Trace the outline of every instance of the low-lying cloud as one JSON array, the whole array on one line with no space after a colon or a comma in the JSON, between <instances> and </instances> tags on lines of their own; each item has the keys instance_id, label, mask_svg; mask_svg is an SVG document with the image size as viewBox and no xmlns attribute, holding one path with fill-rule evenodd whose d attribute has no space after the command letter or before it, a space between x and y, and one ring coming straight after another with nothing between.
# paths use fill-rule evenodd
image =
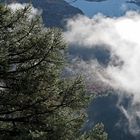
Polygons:
<instances>
[{"instance_id":1,"label":"low-lying cloud","mask_svg":"<svg viewBox=\"0 0 140 140\"><path fill-rule=\"evenodd\" d=\"M77 16L72 19L69 19L67 25L66 29L68 29L64 33L64 38L69 44L80 47L79 46L87 48L94 48L101 45L103 49L107 49L110 53L110 58L109 62L106 67L105 67L100 64L96 62L91 60L87 62L83 63L82 61L77 63L81 64L82 70L85 66L84 73L88 73L89 78L95 77L93 76L98 77L97 82L102 83L111 87L117 90L119 90L129 95L133 95L133 101L129 109L124 109L121 105L119 106L121 110L128 120L130 129L133 134L139 134L139 131L135 131L136 127L138 130L139 128L136 124L136 118L140 118L140 111L138 107L136 107L140 102L140 12L128 11L124 16L120 17L107 17L101 14L95 15L92 19L85 16Z\"/></svg>"},{"instance_id":2,"label":"low-lying cloud","mask_svg":"<svg viewBox=\"0 0 140 140\"><path fill-rule=\"evenodd\" d=\"M85 47L93 48L97 46L101 46L109 50L110 52L110 61L107 67L105 68L104 69L104 73L100 73L100 76L101 80L112 86L112 87L124 90L135 95L136 99L140 100L140 64L139 66L140 58L140 38L139 40L140 32L140 14L135 12L127 12L125 16L117 18L114 18L106 17L102 15L97 15L91 19L87 17L83 16L79 16L73 19L69 20L67 26L67 30L64 34L66 40L71 44L77 44L83 46L81 47L87 46Z\"/></svg>"}]
</instances>

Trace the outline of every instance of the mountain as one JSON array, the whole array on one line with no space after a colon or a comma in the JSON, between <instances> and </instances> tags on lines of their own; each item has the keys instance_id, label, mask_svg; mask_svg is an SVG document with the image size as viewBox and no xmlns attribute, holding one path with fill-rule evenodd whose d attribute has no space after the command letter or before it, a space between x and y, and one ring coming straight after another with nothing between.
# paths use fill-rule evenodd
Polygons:
<instances>
[{"instance_id":1,"label":"mountain","mask_svg":"<svg viewBox=\"0 0 140 140\"><path fill-rule=\"evenodd\" d=\"M128 121L124 115L121 111L117 106L118 106L119 98L117 94L109 94L111 95L100 97L99 97L95 100L92 101L88 110L88 121L85 129L89 129L90 128L95 124L101 122L105 125L106 132L108 133L110 140L139 140L140 136L139 135L135 136L132 135L129 130ZM121 107L122 106L125 108L129 107L131 100L129 97L124 97L123 102L121 103Z\"/></svg>"},{"instance_id":2,"label":"mountain","mask_svg":"<svg viewBox=\"0 0 140 140\"><path fill-rule=\"evenodd\" d=\"M140 0L78 0L77 1L72 3L73 6L76 7L77 7L83 11L86 16L92 17L97 14L99 13L103 13L101 14L111 17L119 17L125 14L127 12L125 11L132 10L130 11L134 10L136 11L140 9L140 7L137 5L140 5ZM131 3L129 2L131 1Z\"/></svg>"},{"instance_id":3,"label":"mountain","mask_svg":"<svg viewBox=\"0 0 140 140\"><path fill-rule=\"evenodd\" d=\"M107 1L105 0L86 0L84 1L94 2L98 2Z\"/></svg>"},{"instance_id":4,"label":"mountain","mask_svg":"<svg viewBox=\"0 0 140 140\"><path fill-rule=\"evenodd\" d=\"M140 140L140 134L138 134L134 136L131 131L133 131L130 129L135 129L135 127L139 130L140 126L140 119L136 118L138 119L135 120L137 125L133 128L131 128L129 120L124 114L120 108L119 109L120 106L126 109L131 105L131 98L127 97L127 96L122 99L121 104L120 101L120 97L118 97L118 93L113 93L115 94L111 94L107 96L99 97L97 99L93 100L88 109L88 116L87 123L84 129L85 130L87 130L91 128L97 123L102 122L105 126L106 132L107 132L109 136L109 140ZM73 3L73 6L75 6L82 9L87 16L91 17L96 14L100 12L107 16L114 17L119 17L124 15L125 14L125 10L135 10L135 11L139 10L138 4L140 7L140 0L133 0L130 4L130 0L107 0L101 3L101 0L77 0L77 2ZM72 46L69 50L70 54L74 56L74 57L78 56L79 57L86 62L95 59L99 62L105 64L109 62L110 56L109 52L105 50L99 49L98 45L97 48L87 47L77 47L77 45L74 46Z\"/></svg>"},{"instance_id":5,"label":"mountain","mask_svg":"<svg viewBox=\"0 0 140 140\"><path fill-rule=\"evenodd\" d=\"M140 0L131 0L127 2L129 3L133 3L139 6L140 6Z\"/></svg>"},{"instance_id":6,"label":"mountain","mask_svg":"<svg viewBox=\"0 0 140 140\"><path fill-rule=\"evenodd\" d=\"M78 14L83 14L83 12L79 9L72 6L67 2L63 0L32 0L32 2L33 6L37 8L42 10L42 14L44 22L47 27L61 27L63 28L65 23L65 19L72 17ZM30 1L28 0L17 0L17 2L23 3L27 3Z\"/></svg>"}]
</instances>

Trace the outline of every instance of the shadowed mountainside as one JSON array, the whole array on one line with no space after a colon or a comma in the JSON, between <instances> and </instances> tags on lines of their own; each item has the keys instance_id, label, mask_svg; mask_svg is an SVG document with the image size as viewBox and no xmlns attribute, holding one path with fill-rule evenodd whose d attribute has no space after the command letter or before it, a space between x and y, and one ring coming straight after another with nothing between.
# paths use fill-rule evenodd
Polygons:
<instances>
[{"instance_id":1,"label":"shadowed mountainside","mask_svg":"<svg viewBox=\"0 0 140 140\"><path fill-rule=\"evenodd\" d=\"M83 12L79 9L72 6L70 4L63 0L32 0L32 2L33 6L37 8L42 10L42 14L45 25L49 27L59 27L63 28L63 27L65 24L65 20L68 18L70 18L76 15L77 14L83 14ZM30 1L28 0L17 0L17 2L23 3L27 3ZM0 2L5 1L3 0ZM10 0L6 0L9 1L10 3Z\"/></svg>"},{"instance_id":2,"label":"shadowed mountainside","mask_svg":"<svg viewBox=\"0 0 140 140\"><path fill-rule=\"evenodd\" d=\"M126 2L131 3L133 3L139 6L140 6L140 0L130 0Z\"/></svg>"},{"instance_id":3,"label":"shadowed mountainside","mask_svg":"<svg viewBox=\"0 0 140 140\"><path fill-rule=\"evenodd\" d=\"M107 1L105 0L86 0L84 1L94 2L98 2Z\"/></svg>"}]
</instances>

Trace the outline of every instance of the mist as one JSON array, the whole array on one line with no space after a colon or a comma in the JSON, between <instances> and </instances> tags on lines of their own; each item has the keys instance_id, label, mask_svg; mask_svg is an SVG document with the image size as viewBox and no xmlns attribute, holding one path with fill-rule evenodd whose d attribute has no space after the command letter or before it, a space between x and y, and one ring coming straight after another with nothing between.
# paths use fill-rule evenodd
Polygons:
<instances>
[{"instance_id":1,"label":"mist","mask_svg":"<svg viewBox=\"0 0 140 140\"><path fill-rule=\"evenodd\" d=\"M66 29L68 29L64 33L64 37L66 41L71 45L77 46L82 48L94 48L99 46L109 51L110 55L109 61L105 67L93 58L92 60L85 61L81 59L78 63L80 66L78 67L79 71L83 71L84 75L88 75L87 77L91 79L90 82L97 83L100 85L104 85L105 88L108 87L112 88L117 91L119 90L118 94L120 94L120 101L123 93L127 96L132 96L133 98L132 102L127 109L122 106L118 103L118 107L122 112L125 116L129 123L129 128L132 134L135 135L139 134L139 127L137 123L137 119L140 119L140 111L139 107L140 101L140 64L139 66L140 58L140 38L139 40L140 32L140 12L128 11L124 16L120 17L107 17L101 14L96 14L93 18L89 18L85 16L80 15L68 20Z\"/></svg>"},{"instance_id":2,"label":"mist","mask_svg":"<svg viewBox=\"0 0 140 140\"><path fill-rule=\"evenodd\" d=\"M34 6L31 6L27 3L22 4L20 3L10 3L12 4L8 4L8 7L14 12L15 12L20 9L24 9L25 7L30 6L30 14L29 12L30 16L29 14L29 19L33 19L35 16L40 15L41 15L42 11L38 9L33 7Z\"/></svg>"}]
</instances>

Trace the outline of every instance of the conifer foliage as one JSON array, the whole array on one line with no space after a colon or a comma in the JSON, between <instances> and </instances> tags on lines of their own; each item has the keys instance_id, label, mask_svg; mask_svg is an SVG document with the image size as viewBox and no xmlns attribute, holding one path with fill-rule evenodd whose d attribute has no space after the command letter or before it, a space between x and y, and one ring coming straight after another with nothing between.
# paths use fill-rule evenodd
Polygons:
<instances>
[{"instance_id":1,"label":"conifer foliage","mask_svg":"<svg viewBox=\"0 0 140 140\"><path fill-rule=\"evenodd\" d=\"M79 135L79 131L83 123L86 116L84 109L86 107L89 100L84 90L83 85L80 78L71 78L61 76L64 66L65 62L65 54L66 46L63 40L60 29L49 29L44 27L42 23L41 18L38 16L30 17L31 6L27 6L23 9L18 10L15 12L5 6L1 4L0 7L0 139L11 139L9 140L16 139L25 139L66 140L73 140L78 139Z\"/></svg>"}]
</instances>

